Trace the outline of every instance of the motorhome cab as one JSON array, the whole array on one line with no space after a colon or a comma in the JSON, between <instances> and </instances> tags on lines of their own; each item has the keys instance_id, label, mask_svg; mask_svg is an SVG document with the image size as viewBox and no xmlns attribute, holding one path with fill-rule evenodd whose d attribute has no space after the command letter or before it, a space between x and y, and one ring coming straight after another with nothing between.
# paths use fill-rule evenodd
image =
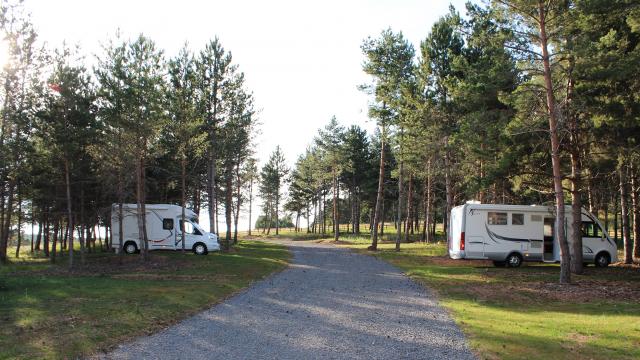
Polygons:
<instances>
[{"instance_id":1,"label":"motorhome cab","mask_svg":"<svg viewBox=\"0 0 640 360\"><path fill-rule=\"evenodd\" d=\"M211 251L216 251L220 249L217 236L203 230L197 222L198 216L192 211L185 208L185 220L182 219L182 206L167 204L147 204L146 209L146 225L149 250L165 249L170 250L182 250L182 231L185 231L185 249L190 250L199 255L204 255ZM123 248L125 252L130 254L138 251L141 247L139 236L136 204L123 204L123 231L124 239ZM113 236L112 247L118 251L120 245L119 228L119 204L112 204L111 221Z\"/></svg>"},{"instance_id":2,"label":"motorhome cab","mask_svg":"<svg viewBox=\"0 0 640 360\"><path fill-rule=\"evenodd\" d=\"M560 262L560 250L555 231L555 208L547 206L527 206L468 203L451 209L450 222L448 232L449 256L454 259L485 259L492 260L496 266L519 267L523 261ZM596 217L582 208L582 234L584 263L593 263L600 268L617 261L617 248ZM571 223L572 219L571 208L567 205L564 230L571 247Z\"/></svg>"}]
</instances>

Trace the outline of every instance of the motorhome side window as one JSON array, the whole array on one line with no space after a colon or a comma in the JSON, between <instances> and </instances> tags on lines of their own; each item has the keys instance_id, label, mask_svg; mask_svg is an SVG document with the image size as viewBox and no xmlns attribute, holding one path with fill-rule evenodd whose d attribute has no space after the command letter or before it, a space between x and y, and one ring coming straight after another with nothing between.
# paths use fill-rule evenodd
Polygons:
<instances>
[{"instance_id":1,"label":"motorhome side window","mask_svg":"<svg viewBox=\"0 0 640 360\"><path fill-rule=\"evenodd\" d=\"M191 222L187 221L181 221L181 230L185 231L185 233L190 234L202 235L201 234L196 227L195 228Z\"/></svg>"},{"instance_id":2,"label":"motorhome side window","mask_svg":"<svg viewBox=\"0 0 640 360\"><path fill-rule=\"evenodd\" d=\"M507 213L497 212L488 212L488 218L487 223L490 225L507 225Z\"/></svg>"},{"instance_id":3,"label":"motorhome side window","mask_svg":"<svg viewBox=\"0 0 640 360\"><path fill-rule=\"evenodd\" d=\"M166 230L173 230L174 226L174 220L170 218L164 218L163 221L163 229Z\"/></svg>"},{"instance_id":4,"label":"motorhome side window","mask_svg":"<svg viewBox=\"0 0 640 360\"><path fill-rule=\"evenodd\" d=\"M583 237L599 237L599 226L596 224L592 222L582 222L582 233Z\"/></svg>"},{"instance_id":5,"label":"motorhome side window","mask_svg":"<svg viewBox=\"0 0 640 360\"><path fill-rule=\"evenodd\" d=\"M524 214L514 213L512 215L512 225L524 225Z\"/></svg>"}]
</instances>

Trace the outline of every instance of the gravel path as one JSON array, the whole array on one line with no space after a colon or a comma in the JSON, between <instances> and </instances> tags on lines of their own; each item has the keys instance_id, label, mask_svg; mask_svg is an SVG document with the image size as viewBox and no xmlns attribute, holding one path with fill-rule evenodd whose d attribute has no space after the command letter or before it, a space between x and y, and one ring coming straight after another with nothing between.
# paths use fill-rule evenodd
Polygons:
<instances>
[{"instance_id":1,"label":"gravel path","mask_svg":"<svg viewBox=\"0 0 640 360\"><path fill-rule=\"evenodd\" d=\"M161 332L121 346L102 358L109 359L370 359L474 359L461 332L428 291L411 281L396 268L375 258L332 246L295 242L287 242L294 256L291 266L286 270L252 286L247 290L228 300Z\"/></svg>"}]
</instances>

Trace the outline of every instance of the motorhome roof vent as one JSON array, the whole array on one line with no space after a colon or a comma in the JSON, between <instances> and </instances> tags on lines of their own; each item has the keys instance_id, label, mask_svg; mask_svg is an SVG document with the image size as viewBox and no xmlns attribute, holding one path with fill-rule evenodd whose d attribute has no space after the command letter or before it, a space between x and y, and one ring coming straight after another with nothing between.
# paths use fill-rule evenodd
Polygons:
<instances>
[{"instance_id":1,"label":"motorhome roof vent","mask_svg":"<svg viewBox=\"0 0 640 360\"><path fill-rule=\"evenodd\" d=\"M470 200L466 201L466 204L481 204L481 202L476 200Z\"/></svg>"}]
</instances>

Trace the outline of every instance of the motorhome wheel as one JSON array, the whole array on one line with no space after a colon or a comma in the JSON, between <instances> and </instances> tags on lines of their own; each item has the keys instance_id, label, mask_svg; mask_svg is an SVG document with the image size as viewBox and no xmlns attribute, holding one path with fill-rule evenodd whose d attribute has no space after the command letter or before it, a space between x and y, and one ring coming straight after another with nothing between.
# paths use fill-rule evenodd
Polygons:
<instances>
[{"instance_id":1,"label":"motorhome wheel","mask_svg":"<svg viewBox=\"0 0 640 360\"><path fill-rule=\"evenodd\" d=\"M522 259L520 255L516 253L513 253L508 256L506 260L508 266L514 268L516 268L520 266L522 262Z\"/></svg>"},{"instance_id":2,"label":"motorhome wheel","mask_svg":"<svg viewBox=\"0 0 640 360\"><path fill-rule=\"evenodd\" d=\"M195 254L198 255L206 255L207 253L207 248L204 244L200 243L197 243L194 247L193 249Z\"/></svg>"},{"instance_id":3,"label":"motorhome wheel","mask_svg":"<svg viewBox=\"0 0 640 360\"><path fill-rule=\"evenodd\" d=\"M128 254L133 254L137 252L137 248L136 244L132 242L127 242L124 247L124 251Z\"/></svg>"},{"instance_id":4,"label":"motorhome wheel","mask_svg":"<svg viewBox=\"0 0 640 360\"><path fill-rule=\"evenodd\" d=\"M596 266L599 267L607 267L610 263L610 258L608 254L604 252L601 252L596 256L594 261Z\"/></svg>"}]
</instances>

